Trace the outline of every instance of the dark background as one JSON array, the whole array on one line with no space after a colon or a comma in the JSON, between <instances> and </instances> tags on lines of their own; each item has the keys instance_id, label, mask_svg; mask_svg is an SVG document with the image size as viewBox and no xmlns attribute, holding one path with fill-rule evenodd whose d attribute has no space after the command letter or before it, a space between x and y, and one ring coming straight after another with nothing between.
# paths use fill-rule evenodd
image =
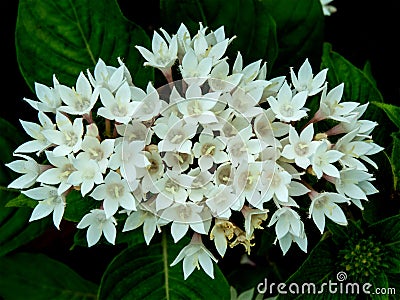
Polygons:
<instances>
[{"instance_id":1,"label":"dark background","mask_svg":"<svg viewBox=\"0 0 400 300\"><path fill-rule=\"evenodd\" d=\"M377 2L356 0L334 0L332 4L337 7L337 12L326 18L326 30L325 41L332 43L334 50L361 69L367 60L371 61L373 75L386 102L400 104L400 77L398 73L400 65L399 60L400 48L397 44L400 36L399 2L394 0ZM36 120L36 112L26 103L21 100L24 96L35 100L35 95L30 91L20 73L16 58L14 40L14 33L17 15L18 1L3 1L1 24L1 48L2 58L1 65L2 91L1 96L3 104L0 113L1 117L19 126L18 119ZM149 0L141 2L140 7L132 5L133 0L120 0L118 1L125 16L141 25L147 30L157 28L159 21L157 11L153 8L159 1ZM153 13L149 18L149 12Z\"/></svg>"}]
</instances>

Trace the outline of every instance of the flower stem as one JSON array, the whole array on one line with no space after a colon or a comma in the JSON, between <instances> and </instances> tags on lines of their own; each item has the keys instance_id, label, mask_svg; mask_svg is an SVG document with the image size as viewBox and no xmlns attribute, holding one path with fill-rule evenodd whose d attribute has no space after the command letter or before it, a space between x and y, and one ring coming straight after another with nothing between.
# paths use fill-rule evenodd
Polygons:
<instances>
[{"instance_id":1,"label":"flower stem","mask_svg":"<svg viewBox=\"0 0 400 300\"><path fill-rule=\"evenodd\" d=\"M170 299L169 292L169 276L168 269L169 271L168 262L167 243L167 235L165 230L163 231L162 232L162 244L163 256L164 272L165 290L166 300L168 300Z\"/></svg>"}]
</instances>

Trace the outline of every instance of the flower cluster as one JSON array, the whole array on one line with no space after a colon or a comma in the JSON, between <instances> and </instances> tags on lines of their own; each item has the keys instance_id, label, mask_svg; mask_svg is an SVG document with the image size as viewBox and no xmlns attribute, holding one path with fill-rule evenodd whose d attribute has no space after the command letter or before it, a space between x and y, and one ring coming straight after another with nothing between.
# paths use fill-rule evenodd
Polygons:
<instances>
[{"instance_id":1,"label":"flower cluster","mask_svg":"<svg viewBox=\"0 0 400 300\"><path fill-rule=\"evenodd\" d=\"M168 228L175 242L190 234L193 239L180 253L172 265L182 260L185 278L198 266L213 278L213 261L217 263L216 255L224 256L228 248L241 244L249 254L254 242L254 233L272 213L267 227L275 227L277 241L285 255L294 241L303 251L307 251L307 237L300 209L305 207L321 233L325 230L325 217L344 226L347 222L342 203L353 204L362 209L362 201L378 190L371 183L374 179L367 167L378 167L370 157L383 149L372 141L370 134L377 124L361 118L368 105L342 101L344 84L328 89L326 68L315 75L307 58L297 72L290 68L290 80L284 76L268 79L266 65L260 60L244 65L240 51L230 67L225 51L234 39L225 37L224 26L212 31L202 25L193 37L183 23L173 36L162 30L153 33L152 50L135 46L146 61L144 65L160 70L167 80L167 85L156 87L150 81L145 90L134 85L128 69L120 58L118 67L108 66L100 58L93 72L80 73L74 88L60 84L54 75L52 88L36 82L35 88L38 101L25 99L38 113L39 124L21 120L22 127L32 139L16 148L15 155L20 158L6 165L21 175L8 185L39 202L32 212L31 221L52 215L55 227L60 228L68 193L78 189L84 202L90 198L98 201L98 207L87 212L76 227L87 228L88 247L95 245L103 235L108 242L115 244L118 223L123 222L122 232L142 227L146 244L150 243L155 233ZM319 107L311 116L306 104L310 98L319 99ZM206 248L201 239L207 236L214 242L217 254ZM321 182L329 183L333 190L318 190ZM334 125L321 133L318 127L322 123Z\"/></svg>"}]
</instances>

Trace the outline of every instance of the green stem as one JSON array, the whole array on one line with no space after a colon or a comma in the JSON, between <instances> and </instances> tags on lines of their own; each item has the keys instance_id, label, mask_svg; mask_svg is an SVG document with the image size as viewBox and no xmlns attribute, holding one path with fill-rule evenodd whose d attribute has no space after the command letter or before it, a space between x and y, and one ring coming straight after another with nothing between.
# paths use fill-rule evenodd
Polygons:
<instances>
[{"instance_id":1,"label":"green stem","mask_svg":"<svg viewBox=\"0 0 400 300\"><path fill-rule=\"evenodd\" d=\"M169 294L169 272L168 274L169 269L168 262L167 243L167 237L165 229L163 232L162 230L162 242L163 256L164 272L165 288L166 300L168 300L170 299Z\"/></svg>"}]
</instances>

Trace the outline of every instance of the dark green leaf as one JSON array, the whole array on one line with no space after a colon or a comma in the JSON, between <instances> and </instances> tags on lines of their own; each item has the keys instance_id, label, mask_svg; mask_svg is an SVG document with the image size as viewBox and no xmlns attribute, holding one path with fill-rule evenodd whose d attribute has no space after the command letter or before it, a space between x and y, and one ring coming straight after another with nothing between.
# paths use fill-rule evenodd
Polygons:
<instances>
[{"instance_id":1,"label":"dark green leaf","mask_svg":"<svg viewBox=\"0 0 400 300\"><path fill-rule=\"evenodd\" d=\"M60 0L56 1L46 0L20 0L19 4L16 31L16 43L17 57L21 72L29 86L33 88L34 81L52 86L52 75L56 75L60 82L70 86L75 85L79 72L94 67L100 57L109 65L118 66L117 57L121 57L132 74L133 80L136 85L143 87L153 78L153 69L143 67L143 60L140 54L133 46L142 45L146 47L150 46L150 40L146 33L137 25L126 19L122 14L115 0L108 1L104 0L97 1L93 0Z\"/></svg>"},{"instance_id":2,"label":"dark green leaf","mask_svg":"<svg viewBox=\"0 0 400 300\"><path fill-rule=\"evenodd\" d=\"M269 12L275 20L277 29L277 36L279 52L278 57L275 63L276 67L273 71L274 76L280 76L288 73L290 67L298 68L307 57L310 61L311 65L318 66L322 52L324 25L324 18L321 5L319 0L262 0Z\"/></svg>"},{"instance_id":3,"label":"dark green leaf","mask_svg":"<svg viewBox=\"0 0 400 300\"><path fill-rule=\"evenodd\" d=\"M194 270L187 280L183 280L182 262L172 267L169 266L182 248L186 245L187 241L174 244L172 240L163 239L162 243L155 243L148 246L143 244L128 248L120 253L111 263L108 267L102 279L99 294L99 299L105 299L109 300L116 299L229 299L230 295L230 289L228 284L218 267L214 265L214 273L215 279L212 279L201 270Z\"/></svg>"},{"instance_id":4,"label":"dark green leaf","mask_svg":"<svg viewBox=\"0 0 400 300\"><path fill-rule=\"evenodd\" d=\"M224 26L226 37L230 37L237 36L228 49L228 55L231 59L235 59L237 51L240 51L243 56L246 64L261 59L267 62L268 66L272 66L277 55L277 48L275 23L263 1L247 0L233 0L228 2L221 0L205 0L201 1L193 0L186 1L170 0L163 0L161 3L161 17L166 29L172 32L176 32L182 22L184 23L192 35L196 34L199 27L199 22L206 26L211 30L215 30L221 26Z\"/></svg>"},{"instance_id":5,"label":"dark green leaf","mask_svg":"<svg viewBox=\"0 0 400 300\"><path fill-rule=\"evenodd\" d=\"M372 287L370 289L371 295L371 299L376 300L382 300L389 299L389 295L382 291L386 291L389 286L388 277L384 274L386 273L381 273L374 277L374 278L371 283ZM383 292L380 293L375 293L376 289L380 289L378 290Z\"/></svg>"},{"instance_id":6,"label":"dark green leaf","mask_svg":"<svg viewBox=\"0 0 400 300\"><path fill-rule=\"evenodd\" d=\"M368 228L369 231L375 234L380 237L381 241L386 245L387 244L396 245L400 247L400 214L385 219L370 225Z\"/></svg>"},{"instance_id":7,"label":"dark green leaf","mask_svg":"<svg viewBox=\"0 0 400 300\"><path fill-rule=\"evenodd\" d=\"M80 191L74 190L70 191L66 198L66 205L64 214L63 218L69 221L75 222L79 222L83 216L90 212L91 209L99 208L101 203L101 202L97 201L90 197L82 197Z\"/></svg>"},{"instance_id":8,"label":"dark green leaf","mask_svg":"<svg viewBox=\"0 0 400 300\"><path fill-rule=\"evenodd\" d=\"M383 103L379 102L372 102L373 104L382 109L393 123L393 125L394 123L399 130L400 128L400 107L392 104Z\"/></svg>"},{"instance_id":9,"label":"dark green leaf","mask_svg":"<svg viewBox=\"0 0 400 300\"><path fill-rule=\"evenodd\" d=\"M97 286L91 282L82 278L67 266L42 254L17 253L11 256L0 257L0 296L8 300L12 300L27 299L32 300L55 299L77 300L82 299L97 299Z\"/></svg>"},{"instance_id":10,"label":"dark green leaf","mask_svg":"<svg viewBox=\"0 0 400 300\"><path fill-rule=\"evenodd\" d=\"M394 189L398 190L397 187L399 183L400 173L400 161L399 157L400 153L400 132L396 132L398 133L392 133L393 142L392 151L390 159L392 169L393 177L393 181Z\"/></svg>"},{"instance_id":11,"label":"dark green leaf","mask_svg":"<svg viewBox=\"0 0 400 300\"><path fill-rule=\"evenodd\" d=\"M38 202L32 199L21 193L16 197L14 198L7 202L8 203L4 206L7 207L25 207L34 208L37 204Z\"/></svg>"}]
</instances>

